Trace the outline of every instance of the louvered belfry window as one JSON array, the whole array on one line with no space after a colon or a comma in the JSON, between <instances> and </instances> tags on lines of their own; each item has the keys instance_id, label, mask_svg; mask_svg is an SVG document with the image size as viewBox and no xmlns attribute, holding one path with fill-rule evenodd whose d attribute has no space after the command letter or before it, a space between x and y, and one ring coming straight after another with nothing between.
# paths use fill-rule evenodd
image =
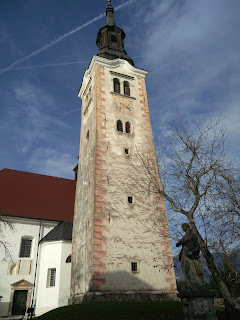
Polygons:
<instances>
[{"instance_id":1,"label":"louvered belfry window","mask_svg":"<svg viewBox=\"0 0 240 320\"><path fill-rule=\"evenodd\" d=\"M120 93L120 83L119 79L115 78L113 79L114 87L114 92L119 93Z\"/></svg>"},{"instance_id":2,"label":"louvered belfry window","mask_svg":"<svg viewBox=\"0 0 240 320\"><path fill-rule=\"evenodd\" d=\"M117 37L115 35L111 35L111 42L113 47L117 47Z\"/></svg>"},{"instance_id":3,"label":"louvered belfry window","mask_svg":"<svg viewBox=\"0 0 240 320\"><path fill-rule=\"evenodd\" d=\"M124 95L130 96L130 89L129 82L128 81L124 81Z\"/></svg>"},{"instance_id":4,"label":"louvered belfry window","mask_svg":"<svg viewBox=\"0 0 240 320\"><path fill-rule=\"evenodd\" d=\"M20 253L20 257L30 257L31 253L31 251L32 239L22 239L21 244Z\"/></svg>"}]
</instances>

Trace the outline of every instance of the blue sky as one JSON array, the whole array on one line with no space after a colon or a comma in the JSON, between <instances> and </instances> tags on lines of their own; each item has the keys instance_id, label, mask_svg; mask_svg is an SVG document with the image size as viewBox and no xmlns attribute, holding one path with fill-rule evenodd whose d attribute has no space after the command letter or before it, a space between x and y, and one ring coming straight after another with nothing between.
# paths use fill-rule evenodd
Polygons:
<instances>
[{"instance_id":1,"label":"blue sky","mask_svg":"<svg viewBox=\"0 0 240 320\"><path fill-rule=\"evenodd\" d=\"M154 136L156 140L158 135L167 131L169 121L173 120L177 110L189 119L211 119L222 113L227 115L226 123L229 133L230 156L238 157L240 153L239 133L240 127L240 0L136 0L115 12L116 24L126 32L125 48L128 54L132 56L136 66L150 71L147 80L148 97ZM8 168L68 178L74 178L72 170L76 164L79 149L81 100L77 96L84 73L93 55L97 53L96 38L98 30L105 22L105 18L101 18L28 59L3 72L0 71L0 143L1 147L0 169ZM0 70L4 69L39 49L103 13L107 4L106 0L81 1L77 0L1 0L0 5ZM125 0L111 0L114 7L126 2Z\"/></svg>"}]
</instances>

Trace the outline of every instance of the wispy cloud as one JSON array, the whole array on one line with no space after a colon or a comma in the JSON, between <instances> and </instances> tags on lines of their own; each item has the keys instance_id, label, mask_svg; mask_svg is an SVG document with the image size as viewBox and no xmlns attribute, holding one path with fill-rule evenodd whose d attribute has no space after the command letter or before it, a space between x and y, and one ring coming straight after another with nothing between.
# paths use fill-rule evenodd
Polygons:
<instances>
[{"instance_id":1,"label":"wispy cloud","mask_svg":"<svg viewBox=\"0 0 240 320\"><path fill-rule=\"evenodd\" d=\"M11 124L13 128L13 132L16 136L16 138L19 142L19 146L23 152L27 152L41 143L51 143L51 141L55 141L57 137L57 133L59 129L63 129L67 127L66 123L62 120L59 119L55 106L55 99L44 90L26 82L14 89L15 97L18 105L8 109Z\"/></svg>"},{"instance_id":2,"label":"wispy cloud","mask_svg":"<svg viewBox=\"0 0 240 320\"><path fill-rule=\"evenodd\" d=\"M77 165L76 160L71 153L64 152L58 152L60 151L43 147L38 148L32 153L27 161L27 166L30 171L36 172L36 168L38 168L38 173L53 176L68 178L70 177L72 172L72 178L74 178L73 168Z\"/></svg>"},{"instance_id":3,"label":"wispy cloud","mask_svg":"<svg viewBox=\"0 0 240 320\"><path fill-rule=\"evenodd\" d=\"M0 71L0 75L5 72L10 70L13 67L35 56L53 46L57 43L61 41L75 33L83 29L93 23L105 17L105 13L100 13L100 14L87 22L76 28L60 36L54 40L35 51L31 53L23 58L16 61ZM120 5L119 5L115 8L115 12L116 11L134 2L136 0L129 0Z\"/></svg>"},{"instance_id":4,"label":"wispy cloud","mask_svg":"<svg viewBox=\"0 0 240 320\"><path fill-rule=\"evenodd\" d=\"M155 136L159 131L167 130L166 122L174 117L176 110L189 117L196 118L200 117L211 118L221 113L229 115L227 122L230 133L230 140L235 141L234 137L240 134L240 128L237 124L240 114L238 103L240 96L239 89L240 81L238 76L240 72L240 40L239 36L240 22L238 13L240 9L240 2L235 0L228 2L220 0L207 1L179 0L159 1L151 0L141 6L138 6L130 29L132 33L136 33L135 26L140 27L141 39L136 39L133 45L140 48L139 54L143 57L137 61L140 66L147 68L150 72L147 82L149 101Z\"/></svg>"}]
</instances>

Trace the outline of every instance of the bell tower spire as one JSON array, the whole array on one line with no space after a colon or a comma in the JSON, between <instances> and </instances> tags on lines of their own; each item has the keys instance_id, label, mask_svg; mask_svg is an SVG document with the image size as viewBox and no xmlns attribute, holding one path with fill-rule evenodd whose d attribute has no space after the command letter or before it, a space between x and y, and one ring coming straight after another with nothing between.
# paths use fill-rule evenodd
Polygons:
<instances>
[{"instance_id":1,"label":"bell tower spire","mask_svg":"<svg viewBox=\"0 0 240 320\"><path fill-rule=\"evenodd\" d=\"M105 9L106 15L106 22L104 26L100 28L98 33L96 43L99 49L97 55L103 57L107 59L112 60L119 58L126 60L132 65L134 66L134 63L131 57L127 55L127 53L124 48L124 44L125 32L120 28L116 25L114 15L114 10L111 4L111 0L108 0L108 4L106 10Z\"/></svg>"},{"instance_id":2,"label":"bell tower spire","mask_svg":"<svg viewBox=\"0 0 240 320\"><path fill-rule=\"evenodd\" d=\"M114 26L115 24L114 14L114 10L111 4L111 0L108 0L108 5L106 9L106 25L110 26Z\"/></svg>"}]
</instances>

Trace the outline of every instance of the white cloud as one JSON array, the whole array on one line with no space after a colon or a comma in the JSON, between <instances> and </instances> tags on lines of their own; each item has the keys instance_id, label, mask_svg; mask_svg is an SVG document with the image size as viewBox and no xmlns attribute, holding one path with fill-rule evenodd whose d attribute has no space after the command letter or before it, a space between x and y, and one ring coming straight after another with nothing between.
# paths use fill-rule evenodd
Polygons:
<instances>
[{"instance_id":1,"label":"white cloud","mask_svg":"<svg viewBox=\"0 0 240 320\"><path fill-rule=\"evenodd\" d=\"M42 174L53 176L66 178L73 179L74 177L73 169L77 163L75 157L72 156L73 153L69 153L65 152L61 152L57 150L42 147L34 150L34 151L31 155L27 161L28 170Z\"/></svg>"}]
</instances>

